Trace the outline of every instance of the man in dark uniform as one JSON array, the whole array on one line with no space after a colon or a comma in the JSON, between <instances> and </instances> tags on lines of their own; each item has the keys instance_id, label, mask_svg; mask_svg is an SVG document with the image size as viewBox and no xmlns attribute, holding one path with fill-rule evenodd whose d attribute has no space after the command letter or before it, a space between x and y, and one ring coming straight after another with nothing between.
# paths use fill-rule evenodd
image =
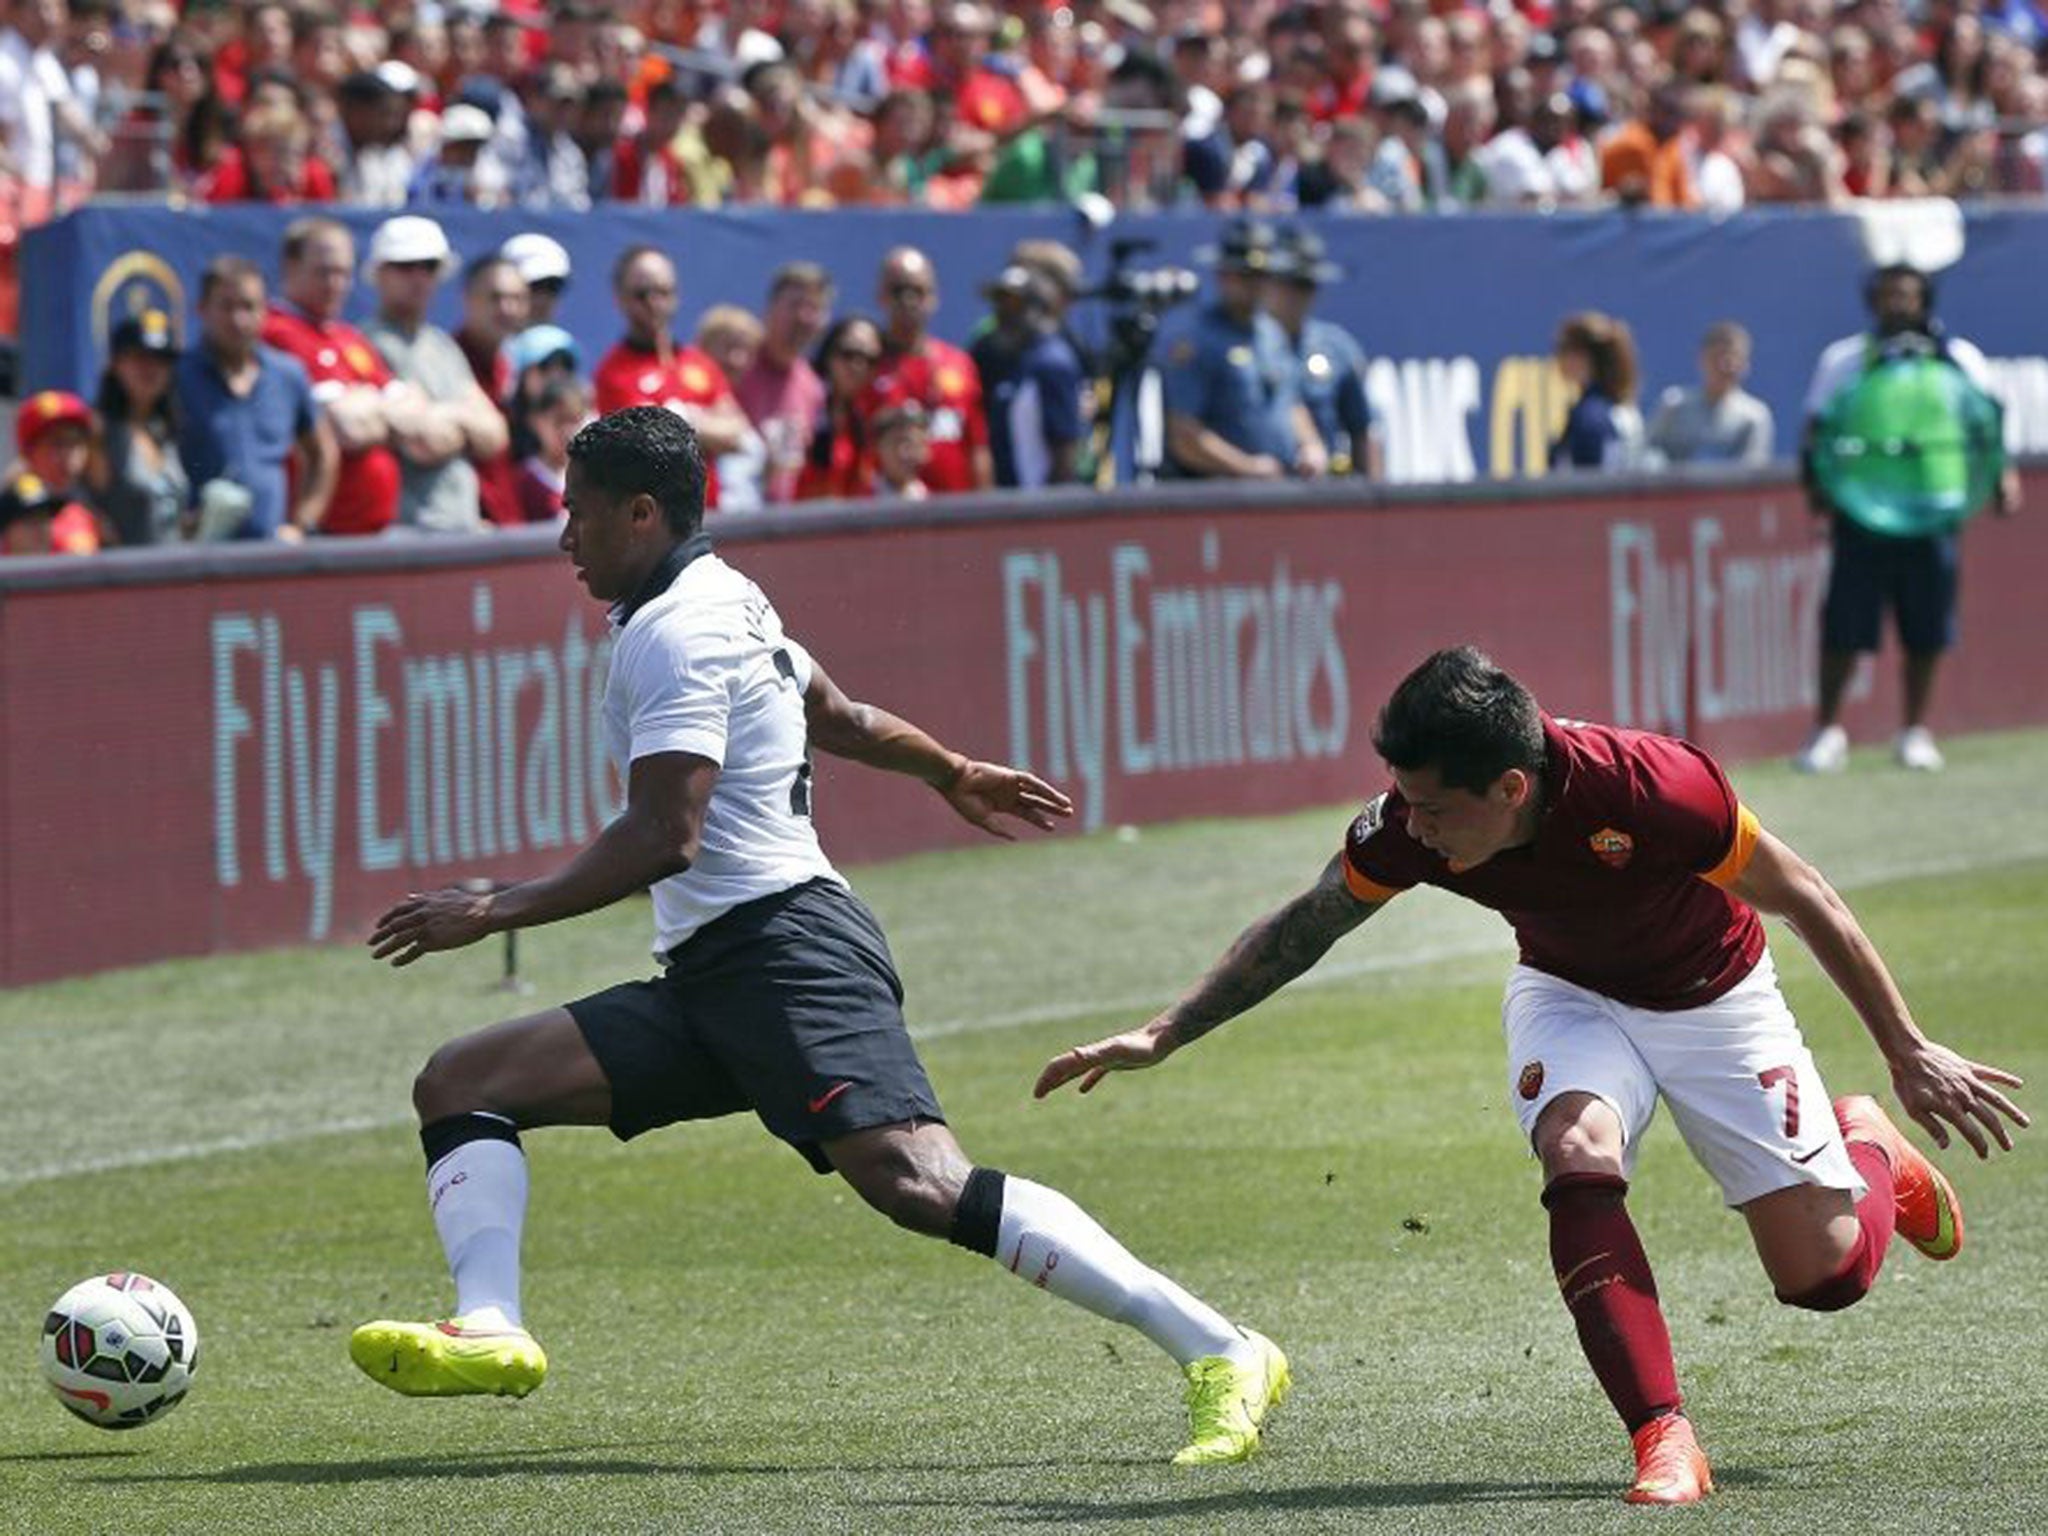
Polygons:
<instances>
[{"instance_id":1,"label":"man in dark uniform","mask_svg":"<svg viewBox=\"0 0 2048 1536\"><path fill-rule=\"evenodd\" d=\"M1267 308L1286 334L1300 365L1300 390L1325 449L1330 475L1382 478L1382 446L1371 416L1365 389L1365 354L1356 339L1341 326L1310 314L1320 286L1343 277L1343 269L1329 259L1322 239L1310 229L1294 225L1281 234L1279 255L1266 289Z\"/></svg>"},{"instance_id":2,"label":"man in dark uniform","mask_svg":"<svg viewBox=\"0 0 2048 1536\"><path fill-rule=\"evenodd\" d=\"M1661 1099L1693 1154L1747 1221L1758 1256L1781 1302L1808 1310L1838 1311L1869 1294L1895 1231L1931 1260L1953 1259L1963 1243L1962 1213L1953 1188L1869 1096L1832 1102L1777 983L1759 914L1783 917L1854 1008L1886 1062L1898 1102L1943 1147L1958 1133L1983 1157L2029 1119L2004 1093L2014 1074L1969 1060L1924 1035L1858 921L1817 870L1762 827L1709 756L1682 740L1546 716L1521 684L1470 647L1435 653L1396 688L1373 733L1394 785L1366 807L1313 887L1253 924L1199 983L1144 1026L1060 1054L1039 1075L1039 1097L1077 1077L1085 1093L1110 1072L1153 1066L1280 989L1406 888L1431 884L1503 913L1521 946L1503 1006L1510 1101L1544 1173L1551 1265L1589 1365L1631 1435L1637 1470L1625 1498L1640 1504L1692 1504L1712 1491L1711 1471L1682 1409L1670 1339L1649 1263L1624 1201L1641 1136Z\"/></svg>"},{"instance_id":3,"label":"man in dark uniform","mask_svg":"<svg viewBox=\"0 0 2048 1536\"><path fill-rule=\"evenodd\" d=\"M455 1316L427 1323L380 1319L354 1331L350 1355L371 1379L406 1396L525 1395L543 1382L548 1361L520 1317L520 1243L529 1181L520 1132L560 1124L606 1125L622 1140L667 1124L751 1111L821 1173L836 1173L870 1205L907 1229L952 1240L1058 1297L1142 1332L1183 1366L1192 1432L1177 1465L1242 1461L1257 1449L1262 1420L1289 1387L1285 1356L1137 1259L1064 1194L969 1160L946 1122L902 1019L902 987L877 922L822 852L810 815L813 748L922 780L969 824L1006 838L1006 817L1049 831L1072 807L1055 788L1013 767L973 761L877 706L851 701L792 636L763 592L713 553L701 530L706 472L696 431L668 408L638 405L589 424L570 443L561 545L591 596L610 605L615 635L602 711L606 742L627 788L625 810L559 870L485 895L461 886L409 897L381 918L369 942L397 966L501 932L558 921L649 890L662 973L468 1035L437 1050L414 1083L432 1217L456 1286Z\"/></svg>"},{"instance_id":4,"label":"man in dark uniform","mask_svg":"<svg viewBox=\"0 0 2048 1536\"><path fill-rule=\"evenodd\" d=\"M1212 254L1216 267L1215 300L1197 315L1190 330L1170 347L1161 373L1165 398L1167 454L1175 468L1185 476L1247 479L1318 478L1327 471L1327 456L1299 392L1299 365L1279 324L1263 309L1267 275L1279 261L1278 241L1270 225L1248 220L1233 224Z\"/></svg>"}]
</instances>

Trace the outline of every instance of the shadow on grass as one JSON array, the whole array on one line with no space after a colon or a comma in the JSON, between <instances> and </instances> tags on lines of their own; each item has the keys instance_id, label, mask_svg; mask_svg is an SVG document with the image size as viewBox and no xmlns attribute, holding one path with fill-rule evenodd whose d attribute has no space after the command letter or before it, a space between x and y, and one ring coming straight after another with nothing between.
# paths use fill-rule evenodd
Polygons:
<instances>
[{"instance_id":1,"label":"shadow on grass","mask_svg":"<svg viewBox=\"0 0 2048 1536\"><path fill-rule=\"evenodd\" d=\"M96 1450L67 1450L63 1451L0 1453L0 1463L36 1463L128 1458L146 1453L143 1447L110 1447Z\"/></svg>"},{"instance_id":2,"label":"shadow on grass","mask_svg":"<svg viewBox=\"0 0 2048 1536\"><path fill-rule=\"evenodd\" d=\"M813 1474L963 1473L1042 1470L1077 1466L1122 1467L1150 1466L1150 1459L1105 1457L1079 1462L1069 1456L1007 1461L862 1462L795 1464L663 1461L612 1456L583 1458L557 1451L507 1451L351 1460L264 1463L201 1471L152 1473L138 1476L104 1476L91 1480L107 1484L322 1485L407 1481L484 1480L505 1477L600 1477L645 1476L727 1477L738 1476L783 1477ZM114 1451L75 1455L120 1455L133 1453Z\"/></svg>"},{"instance_id":3,"label":"shadow on grass","mask_svg":"<svg viewBox=\"0 0 2048 1536\"><path fill-rule=\"evenodd\" d=\"M1106 1502L1068 1500L926 1499L879 1499L871 1502L899 1508L979 1508L1001 1511L1014 1523L1076 1524L1155 1520L1203 1524L1229 1516L1409 1508L1587 1503L1620 1504L1617 1481L1472 1481L1355 1483L1245 1489L1213 1494ZM1773 1474L1759 1469L1716 1467L1716 1484L1723 1488L1761 1488L1775 1485Z\"/></svg>"}]
</instances>

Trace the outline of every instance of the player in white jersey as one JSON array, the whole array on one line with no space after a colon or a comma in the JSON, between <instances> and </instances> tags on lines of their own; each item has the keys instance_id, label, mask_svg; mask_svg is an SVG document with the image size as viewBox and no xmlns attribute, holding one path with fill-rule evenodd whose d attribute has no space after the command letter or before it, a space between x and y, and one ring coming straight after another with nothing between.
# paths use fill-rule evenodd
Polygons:
<instances>
[{"instance_id":1,"label":"player in white jersey","mask_svg":"<svg viewBox=\"0 0 2048 1536\"><path fill-rule=\"evenodd\" d=\"M433 1322L374 1321L354 1331L350 1354L370 1377L405 1395L525 1394L542 1382L547 1360L521 1320L519 1250L528 1182L520 1131L555 1124L607 1125L623 1140L660 1125L750 1110L823 1173L835 1172L895 1223L986 1255L1031 1284L1140 1331L1175 1358L1186 1374L1191 1440L1173 1459L1184 1466L1242 1460L1256 1450L1262 1421L1290 1384L1284 1355L1137 1259L1063 1194L969 1161L944 1119L902 1020L900 984L879 926L822 853L810 821L810 747L925 780L968 822L1003 837L1006 816L1047 831L1072 808L1059 790L1018 769L970 760L877 706L850 701L793 639L761 590L711 552L701 529L705 469L694 431L672 411L638 406L591 423L570 444L562 546L591 595L610 604L616 637L604 710L609 743L627 785L626 810L557 872L484 896L457 887L409 897L378 920L370 945L397 966L501 932L577 916L652 886L661 974L477 1032L441 1047L414 1082L431 1211L458 1293L453 1317Z\"/></svg>"}]
</instances>

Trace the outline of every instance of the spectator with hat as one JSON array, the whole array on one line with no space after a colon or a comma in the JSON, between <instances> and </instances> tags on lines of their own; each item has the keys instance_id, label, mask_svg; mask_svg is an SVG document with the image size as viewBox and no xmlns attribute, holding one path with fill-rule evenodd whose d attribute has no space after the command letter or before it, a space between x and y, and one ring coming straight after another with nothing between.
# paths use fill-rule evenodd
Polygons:
<instances>
[{"instance_id":1,"label":"spectator with hat","mask_svg":"<svg viewBox=\"0 0 2048 1536\"><path fill-rule=\"evenodd\" d=\"M995 484L1006 487L1030 488L1074 482L1084 426L1082 395L1086 382L1079 358L1056 327L1052 286L1042 272L1013 261L981 290L992 306L990 320L969 349L983 388Z\"/></svg>"},{"instance_id":2,"label":"spectator with hat","mask_svg":"<svg viewBox=\"0 0 2048 1536\"><path fill-rule=\"evenodd\" d=\"M20 463L8 479L23 488L21 517L26 520L48 515L48 533L32 521L16 535L19 553L94 553L111 540L111 530L104 527L92 503L88 478L98 454L97 425L92 409L82 398L68 391L45 390L25 400L15 421ZM48 512L25 510L32 505Z\"/></svg>"},{"instance_id":3,"label":"spectator with hat","mask_svg":"<svg viewBox=\"0 0 2048 1536\"><path fill-rule=\"evenodd\" d=\"M551 522L562 514L569 441L591 418L591 393L585 384L572 374L551 379L543 383L526 414L526 425L532 448L519 465L515 487L522 521Z\"/></svg>"},{"instance_id":4,"label":"spectator with hat","mask_svg":"<svg viewBox=\"0 0 2048 1536\"><path fill-rule=\"evenodd\" d=\"M355 280L355 243L346 225L327 217L307 217L288 225L283 239L281 292L264 318L263 343L295 358L306 369L314 396L335 436L339 457L333 491L323 511L318 530L327 535L373 535L389 527L398 517L401 481L400 463L391 446L393 424L420 409L416 393L399 385L370 339L340 317Z\"/></svg>"},{"instance_id":5,"label":"spectator with hat","mask_svg":"<svg viewBox=\"0 0 2048 1536\"><path fill-rule=\"evenodd\" d=\"M210 262L201 277L198 305L200 341L178 360L175 379L181 430L179 452L194 487L198 537L298 541L318 527L334 488L338 455L332 429L318 405L307 372L298 360L261 342L267 296L261 269L245 257L224 255Z\"/></svg>"},{"instance_id":6,"label":"spectator with hat","mask_svg":"<svg viewBox=\"0 0 2048 1536\"><path fill-rule=\"evenodd\" d=\"M1299 365L1279 324L1263 309L1267 276L1278 262L1278 240L1270 224L1242 219L1228 229L1220 245L1196 253L1215 266L1215 297L1194 319L1191 330L1169 348L1163 371L1167 455L1172 466L1184 476L1273 480L1292 475L1319 478L1328 466L1320 439L1300 395Z\"/></svg>"},{"instance_id":7,"label":"spectator with hat","mask_svg":"<svg viewBox=\"0 0 2048 1536\"><path fill-rule=\"evenodd\" d=\"M409 183L405 200L409 206L442 207L496 207L506 191L499 180L495 164L482 155L495 130L489 115L477 106L457 101L442 113L438 148L434 157L421 164Z\"/></svg>"},{"instance_id":8,"label":"spectator with hat","mask_svg":"<svg viewBox=\"0 0 2048 1536\"><path fill-rule=\"evenodd\" d=\"M111 332L110 355L98 392L103 450L96 495L120 544L132 546L174 541L184 536L191 499L191 484L178 451L178 414L172 379L180 350L170 315L154 307L123 318Z\"/></svg>"},{"instance_id":9,"label":"spectator with hat","mask_svg":"<svg viewBox=\"0 0 2048 1536\"><path fill-rule=\"evenodd\" d=\"M417 163L406 140L411 99L396 87L388 70L362 70L343 79L337 90L340 150L340 196L346 202L376 206L397 206L404 203ZM413 72L406 66L398 65L408 76Z\"/></svg>"},{"instance_id":10,"label":"spectator with hat","mask_svg":"<svg viewBox=\"0 0 2048 1536\"><path fill-rule=\"evenodd\" d=\"M571 261L566 248L549 236L530 231L515 235L503 243L498 254L512 263L528 290L528 325L537 326L552 324L558 303L572 276Z\"/></svg>"},{"instance_id":11,"label":"spectator with hat","mask_svg":"<svg viewBox=\"0 0 2048 1536\"><path fill-rule=\"evenodd\" d=\"M510 439L505 418L477 382L462 351L450 335L425 319L436 289L456 264L444 232L432 219L404 214L384 222L372 237L368 262L378 297L378 314L366 331L395 376L423 396L416 409L391 423L401 466L400 522L404 527L427 533L472 533L483 529L476 461L503 453Z\"/></svg>"},{"instance_id":12,"label":"spectator with hat","mask_svg":"<svg viewBox=\"0 0 2048 1536\"><path fill-rule=\"evenodd\" d=\"M1344 269L1329 259L1321 237L1304 226L1293 226L1282 232L1278 259L1265 290L1268 310L1286 334L1299 365L1302 400L1324 447L1330 475L1382 478L1382 453L1367 399L1365 384L1366 356L1356 339L1339 325L1311 314L1320 286L1342 279Z\"/></svg>"},{"instance_id":13,"label":"spectator with hat","mask_svg":"<svg viewBox=\"0 0 2048 1536\"><path fill-rule=\"evenodd\" d=\"M721 368L699 348L678 342L671 330L680 305L676 266L655 247L639 244L622 253L614 268L614 295L626 332L598 364L594 379L598 414L607 415L631 405L659 404L683 416L695 429L707 463L706 508L719 506L717 460L741 448L752 429Z\"/></svg>"},{"instance_id":14,"label":"spectator with hat","mask_svg":"<svg viewBox=\"0 0 2048 1536\"><path fill-rule=\"evenodd\" d=\"M1382 131L1368 179L1391 211L1413 213L1435 206L1445 193L1449 179L1442 146L1432 134L1442 121L1444 103L1434 90L1422 86L1407 69L1391 64L1374 75L1368 99Z\"/></svg>"},{"instance_id":15,"label":"spectator with hat","mask_svg":"<svg viewBox=\"0 0 2048 1536\"><path fill-rule=\"evenodd\" d=\"M531 325L513 337L504 348L511 388L506 404L510 430L510 452L515 462L522 463L538 450L531 419L540 397L554 383L579 381L581 374L580 350L573 336L557 325Z\"/></svg>"}]
</instances>

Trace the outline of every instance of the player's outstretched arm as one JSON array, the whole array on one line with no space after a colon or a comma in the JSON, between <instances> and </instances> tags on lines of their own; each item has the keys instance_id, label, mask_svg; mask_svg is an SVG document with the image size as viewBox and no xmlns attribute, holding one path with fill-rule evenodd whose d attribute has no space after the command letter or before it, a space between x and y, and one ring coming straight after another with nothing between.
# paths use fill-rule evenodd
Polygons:
<instances>
[{"instance_id":1,"label":"player's outstretched arm","mask_svg":"<svg viewBox=\"0 0 2048 1536\"><path fill-rule=\"evenodd\" d=\"M822 751L922 780L940 794L964 820L997 838L1013 838L1001 818L1016 818L1042 831L1052 831L1058 820L1072 816L1073 804L1063 792L1028 772L1003 765L975 761L949 749L915 725L873 705L850 700L815 661L804 701L810 742Z\"/></svg>"},{"instance_id":2,"label":"player's outstretched arm","mask_svg":"<svg viewBox=\"0 0 2048 1536\"><path fill-rule=\"evenodd\" d=\"M495 932L535 926L597 910L690 867L697 855L705 812L719 771L717 763L691 753L655 753L632 760L626 808L568 863L551 874L485 894L456 886L410 895L380 917L368 940L374 956L404 967L428 953L461 948Z\"/></svg>"},{"instance_id":3,"label":"player's outstretched arm","mask_svg":"<svg viewBox=\"0 0 2048 1536\"><path fill-rule=\"evenodd\" d=\"M1142 1027L1065 1051L1045 1064L1034 1087L1034 1097L1042 1098L1067 1082L1080 1077L1080 1091L1087 1094L1110 1072L1147 1068L1257 1004L1314 965L1343 936L1367 920L1380 905L1359 900L1346 883L1341 853L1328 864L1313 887L1251 924L1191 991Z\"/></svg>"},{"instance_id":4,"label":"player's outstretched arm","mask_svg":"<svg viewBox=\"0 0 2048 1536\"><path fill-rule=\"evenodd\" d=\"M1951 1126L1984 1158L1993 1142L2005 1151L2012 1148L2011 1128L2028 1126L2031 1120L2000 1088L2022 1086L2022 1078L2003 1069L1973 1061L1927 1037L1919 1030L1881 957L1849 907L1812 865L1766 831L1730 892L1759 910L1783 918L1795 931L1862 1020L1888 1064L1900 1103L1942 1149L1949 1147Z\"/></svg>"}]
</instances>

